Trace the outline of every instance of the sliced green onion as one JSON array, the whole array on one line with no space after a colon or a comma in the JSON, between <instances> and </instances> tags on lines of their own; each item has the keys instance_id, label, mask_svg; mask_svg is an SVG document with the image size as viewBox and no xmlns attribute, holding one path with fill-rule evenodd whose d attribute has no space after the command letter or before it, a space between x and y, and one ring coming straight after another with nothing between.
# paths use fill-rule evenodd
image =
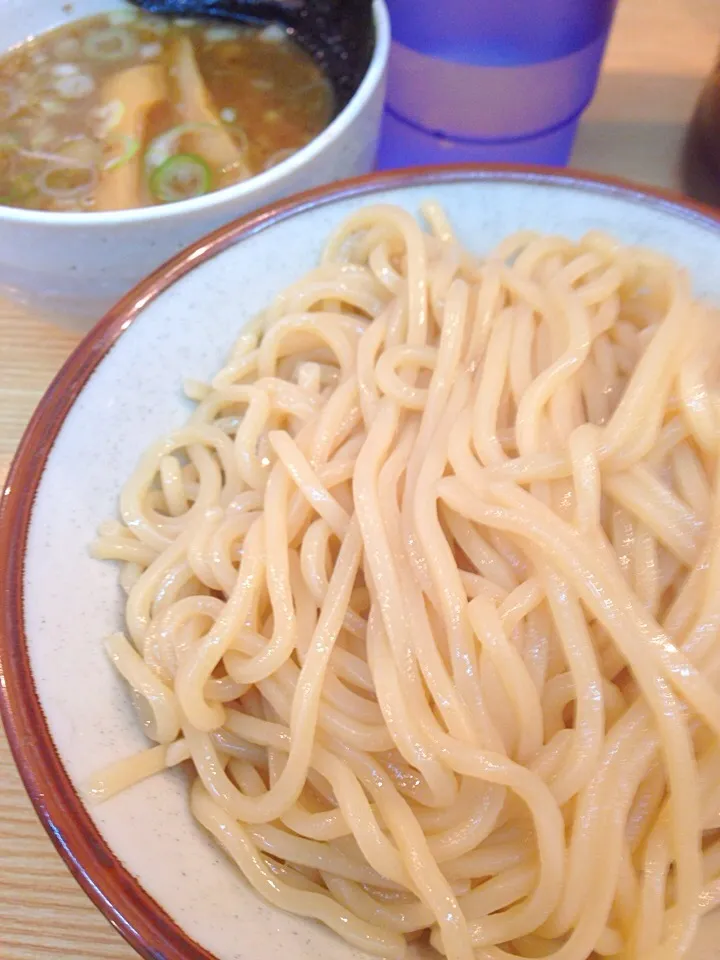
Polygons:
<instances>
[{"instance_id":1,"label":"sliced green onion","mask_svg":"<svg viewBox=\"0 0 720 960\"><path fill-rule=\"evenodd\" d=\"M95 89L95 83L92 77L82 73L75 73L57 77L54 82L54 87L59 96L67 100L73 100L82 99L90 95Z\"/></svg>"},{"instance_id":2,"label":"sliced green onion","mask_svg":"<svg viewBox=\"0 0 720 960\"><path fill-rule=\"evenodd\" d=\"M82 135L66 137L57 149L57 152L68 160L76 162L81 165L95 167L98 165L100 158L100 148L96 141Z\"/></svg>"},{"instance_id":3,"label":"sliced green onion","mask_svg":"<svg viewBox=\"0 0 720 960\"><path fill-rule=\"evenodd\" d=\"M45 99L45 100L40 101L40 107L45 114L53 116L60 115L66 112L68 108L66 104L58 101Z\"/></svg>"},{"instance_id":4,"label":"sliced green onion","mask_svg":"<svg viewBox=\"0 0 720 960\"><path fill-rule=\"evenodd\" d=\"M104 139L120 122L126 110L125 105L120 99L114 99L94 109L91 115L98 120L95 132L99 139Z\"/></svg>"},{"instance_id":5,"label":"sliced green onion","mask_svg":"<svg viewBox=\"0 0 720 960\"><path fill-rule=\"evenodd\" d=\"M35 185L40 192L57 200L70 200L87 194L95 187L97 180L97 176L92 168L69 164L65 167L55 167L41 173L35 180Z\"/></svg>"},{"instance_id":6,"label":"sliced green onion","mask_svg":"<svg viewBox=\"0 0 720 960\"><path fill-rule=\"evenodd\" d=\"M31 149L43 149L48 147L59 139L58 131L51 125L47 124L34 131L31 135L29 141L29 145Z\"/></svg>"},{"instance_id":7,"label":"sliced green onion","mask_svg":"<svg viewBox=\"0 0 720 960\"><path fill-rule=\"evenodd\" d=\"M156 41L143 44L139 50L140 57L145 60L158 58L162 54L163 48L161 43Z\"/></svg>"},{"instance_id":8,"label":"sliced green onion","mask_svg":"<svg viewBox=\"0 0 720 960\"><path fill-rule=\"evenodd\" d=\"M50 73L55 77L65 77L75 75L81 72L77 64L69 62L61 62L53 65L50 69Z\"/></svg>"},{"instance_id":9,"label":"sliced green onion","mask_svg":"<svg viewBox=\"0 0 720 960\"><path fill-rule=\"evenodd\" d=\"M179 140L184 136L197 132L218 129L214 124L187 122L173 127L156 137L148 146L144 155L145 167L148 174L163 164L175 154L179 144Z\"/></svg>"},{"instance_id":10,"label":"sliced green onion","mask_svg":"<svg viewBox=\"0 0 720 960\"><path fill-rule=\"evenodd\" d=\"M236 123L223 124L222 127L214 123L179 123L176 127L172 127L159 135L149 144L145 152L145 171L149 176L156 167L158 167L175 154L177 154L181 139L194 133L205 133L209 131L217 133L223 132L223 128L233 135L242 152L246 153L249 145L247 135L241 126Z\"/></svg>"},{"instance_id":11,"label":"sliced green onion","mask_svg":"<svg viewBox=\"0 0 720 960\"><path fill-rule=\"evenodd\" d=\"M147 147L144 157L146 174L150 175L154 169L178 152L181 138L196 133L209 131L218 133L226 130L232 134L238 145L241 152L246 154L249 148L249 141L245 131L238 123L229 123L222 126L216 124L200 122L187 122L173 127L156 137Z\"/></svg>"},{"instance_id":12,"label":"sliced green onion","mask_svg":"<svg viewBox=\"0 0 720 960\"><path fill-rule=\"evenodd\" d=\"M99 60L111 61L128 58L134 54L137 48L137 44L134 38L127 30L120 27L110 27L92 31L83 42L83 52L89 57Z\"/></svg>"},{"instance_id":13,"label":"sliced green onion","mask_svg":"<svg viewBox=\"0 0 720 960\"><path fill-rule=\"evenodd\" d=\"M60 60L70 60L79 54L80 50L80 43L78 39L74 37L60 39L53 47L53 53L54 57Z\"/></svg>"},{"instance_id":14,"label":"sliced green onion","mask_svg":"<svg viewBox=\"0 0 720 960\"><path fill-rule=\"evenodd\" d=\"M157 35L165 35L170 29L170 23L160 16L155 16L144 14L143 29L148 30Z\"/></svg>"},{"instance_id":15,"label":"sliced green onion","mask_svg":"<svg viewBox=\"0 0 720 960\"><path fill-rule=\"evenodd\" d=\"M31 150L18 148L17 153L28 160L41 162L62 168L78 168L95 167L98 157L98 147L92 140L81 136L68 138L60 144L55 151Z\"/></svg>"},{"instance_id":16,"label":"sliced green onion","mask_svg":"<svg viewBox=\"0 0 720 960\"><path fill-rule=\"evenodd\" d=\"M206 194L211 188L211 169L201 157L190 154L179 154L169 158L154 170L150 178L149 184L152 195L159 202L166 203L188 199Z\"/></svg>"},{"instance_id":17,"label":"sliced green onion","mask_svg":"<svg viewBox=\"0 0 720 960\"><path fill-rule=\"evenodd\" d=\"M33 150L19 149L18 153L23 157L30 160L38 161L54 165L60 167L84 167L89 165L86 163L65 155L59 152L50 152L38 150Z\"/></svg>"},{"instance_id":18,"label":"sliced green onion","mask_svg":"<svg viewBox=\"0 0 720 960\"><path fill-rule=\"evenodd\" d=\"M106 153L110 150L110 155L106 157L102 169L105 171L111 171L123 165L131 160L138 152L140 145L138 139L126 134L111 134L107 137L103 146Z\"/></svg>"},{"instance_id":19,"label":"sliced green onion","mask_svg":"<svg viewBox=\"0 0 720 960\"><path fill-rule=\"evenodd\" d=\"M127 8L120 8L109 11L106 15L107 22L112 26L116 26L126 24L135 21L138 16L138 12L134 9L129 7Z\"/></svg>"},{"instance_id":20,"label":"sliced green onion","mask_svg":"<svg viewBox=\"0 0 720 960\"><path fill-rule=\"evenodd\" d=\"M273 43L277 44L288 40L289 34L288 29L276 23L272 23L260 30L258 37L259 40L266 43Z\"/></svg>"},{"instance_id":21,"label":"sliced green onion","mask_svg":"<svg viewBox=\"0 0 720 960\"><path fill-rule=\"evenodd\" d=\"M219 24L207 28L204 33L205 40L210 43L233 40L242 35L245 31L240 27L232 25Z\"/></svg>"}]
</instances>

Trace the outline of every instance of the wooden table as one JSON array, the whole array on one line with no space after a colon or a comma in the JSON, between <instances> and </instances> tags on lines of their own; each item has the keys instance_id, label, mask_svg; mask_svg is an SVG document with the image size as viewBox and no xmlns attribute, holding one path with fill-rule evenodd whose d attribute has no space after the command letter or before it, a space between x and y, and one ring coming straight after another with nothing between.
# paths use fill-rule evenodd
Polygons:
<instances>
[{"instance_id":1,"label":"wooden table","mask_svg":"<svg viewBox=\"0 0 720 960\"><path fill-rule=\"evenodd\" d=\"M678 187L677 164L683 132L702 81L710 69L720 41L720 2L716 0L621 0L598 94L583 122L573 158L576 167L627 176L653 184ZM5 960L81 960L131 960L136 956L92 906L71 877L37 821L14 768L4 736L0 730L0 959ZM48 383L77 342L77 336L0 301L0 487L26 423Z\"/></svg>"}]
</instances>

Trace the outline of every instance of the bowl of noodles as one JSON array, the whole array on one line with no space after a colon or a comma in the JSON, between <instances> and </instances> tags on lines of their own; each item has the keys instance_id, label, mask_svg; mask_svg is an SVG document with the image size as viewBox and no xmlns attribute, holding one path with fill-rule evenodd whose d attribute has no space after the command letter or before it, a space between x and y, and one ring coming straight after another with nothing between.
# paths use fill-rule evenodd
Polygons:
<instances>
[{"instance_id":1,"label":"bowl of noodles","mask_svg":"<svg viewBox=\"0 0 720 960\"><path fill-rule=\"evenodd\" d=\"M245 960L274 950L294 960L544 957L718 958L720 881L720 636L718 622L720 559L720 226L716 214L665 195L565 173L450 167L387 173L316 190L222 229L149 277L109 313L69 360L33 417L7 482L0 521L2 713L18 766L41 819L87 893L141 955L169 960Z\"/></svg>"},{"instance_id":2,"label":"bowl of noodles","mask_svg":"<svg viewBox=\"0 0 720 960\"><path fill-rule=\"evenodd\" d=\"M85 330L143 276L208 231L281 197L372 170L381 120L391 30L384 0L359 4L342 19L329 0L328 16L315 15L302 30L279 21L173 17L154 15L121 0L37 1L29 5L15 0L0 0L0 293L51 320Z\"/></svg>"}]
</instances>

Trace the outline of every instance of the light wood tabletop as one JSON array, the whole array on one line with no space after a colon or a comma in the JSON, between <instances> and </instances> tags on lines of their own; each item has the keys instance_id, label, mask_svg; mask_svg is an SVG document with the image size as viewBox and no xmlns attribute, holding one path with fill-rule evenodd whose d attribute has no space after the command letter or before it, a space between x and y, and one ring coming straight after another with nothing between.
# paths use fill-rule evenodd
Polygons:
<instances>
[{"instance_id":1,"label":"light wood tabletop","mask_svg":"<svg viewBox=\"0 0 720 960\"><path fill-rule=\"evenodd\" d=\"M575 167L626 176L651 184L678 187L678 160L683 134L701 84L710 69L720 43L720 4L715 0L621 0L598 92L582 123L573 159ZM71 877L41 827L26 796L12 762L6 740L0 730L0 959L5 960L81 960L132 960L136 955L93 907ZM52 319L29 316L21 309L0 300L0 490L22 431L48 384L78 341L78 336L53 324Z\"/></svg>"}]
</instances>

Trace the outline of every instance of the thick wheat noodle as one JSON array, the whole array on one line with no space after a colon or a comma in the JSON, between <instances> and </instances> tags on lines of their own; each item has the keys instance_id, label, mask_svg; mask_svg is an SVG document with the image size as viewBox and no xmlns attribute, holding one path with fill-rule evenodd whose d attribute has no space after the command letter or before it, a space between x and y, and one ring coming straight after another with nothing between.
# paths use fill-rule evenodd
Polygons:
<instances>
[{"instance_id":1,"label":"thick wheat noodle","mask_svg":"<svg viewBox=\"0 0 720 960\"><path fill-rule=\"evenodd\" d=\"M427 232L405 209L375 205L352 214L327 242L321 265L289 288L240 336L225 367L207 384L187 384L198 406L187 425L149 450L121 494L121 521L104 524L93 552L121 563L127 597L126 632L108 638L108 652L132 692L153 747L100 773L91 790L100 799L178 763L190 764L192 811L260 894L283 910L320 920L353 945L385 958L400 958L419 934L452 960L546 956L559 960L621 955L628 960L678 960L687 955L700 917L720 900L720 846L710 834L720 826L720 389L720 341L711 307L692 299L688 278L671 260L593 232L577 240L522 231L481 256L461 247L443 211L426 206Z\"/></svg>"}]
</instances>

